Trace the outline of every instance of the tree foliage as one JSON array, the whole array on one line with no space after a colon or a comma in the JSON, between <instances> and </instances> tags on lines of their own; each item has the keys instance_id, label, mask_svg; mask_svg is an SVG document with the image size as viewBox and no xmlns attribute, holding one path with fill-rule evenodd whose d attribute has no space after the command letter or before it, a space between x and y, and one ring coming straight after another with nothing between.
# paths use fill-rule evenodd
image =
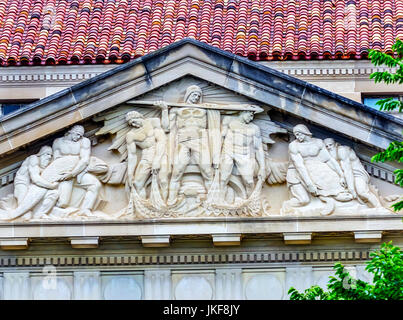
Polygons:
<instances>
[{"instance_id":1,"label":"tree foliage","mask_svg":"<svg viewBox=\"0 0 403 320\"><path fill-rule=\"evenodd\" d=\"M403 253L399 247L393 246L391 242L383 244L379 250L370 254L372 258L367 264L365 270L373 274L372 284L352 277L342 264L338 263L334 265L335 276L330 276L327 287L328 291L323 290L320 286L313 286L300 293L295 288L291 287L288 292L291 300L403 300Z\"/></svg>"},{"instance_id":2,"label":"tree foliage","mask_svg":"<svg viewBox=\"0 0 403 320\"><path fill-rule=\"evenodd\" d=\"M380 72L375 72L370 75L370 79L374 79L375 83L384 82L387 84L392 84L396 83L401 84L403 83L403 41L398 39L392 47L393 55L389 55L383 52L375 50L370 50L369 56L372 63L376 66L385 65L390 68L393 68L393 72L386 71ZM403 142L393 141L386 150L377 154L372 157L372 161L375 162L396 161L400 163L403 162ZM380 110L389 111L398 110L399 112L403 112L403 102L395 100L391 97L379 101L376 103L380 108ZM395 177L396 175L395 183L403 187L403 169L394 170ZM399 211L403 209L403 200L391 205L395 211Z\"/></svg>"}]
</instances>

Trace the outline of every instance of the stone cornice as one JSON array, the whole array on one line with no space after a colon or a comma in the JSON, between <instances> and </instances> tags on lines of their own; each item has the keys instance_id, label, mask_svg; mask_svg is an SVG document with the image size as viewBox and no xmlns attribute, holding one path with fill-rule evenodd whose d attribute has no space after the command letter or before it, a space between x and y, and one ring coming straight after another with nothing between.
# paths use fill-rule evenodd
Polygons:
<instances>
[{"instance_id":1,"label":"stone cornice","mask_svg":"<svg viewBox=\"0 0 403 320\"><path fill-rule=\"evenodd\" d=\"M364 167L370 176L380 179L393 184L395 183L395 176L394 171L395 169L388 165L387 167L382 163L375 163L368 161L362 160L361 158L361 161Z\"/></svg>"},{"instance_id":2,"label":"stone cornice","mask_svg":"<svg viewBox=\"0 0 403 320\"><path fill-rule=\"evenodd\" d=\"M47 86L70 86L91 78L116 67L111 65L94 65L96 66L88 65L73 66L55 66L21 67L14 67L0 68L0 87L22 87L34 84L38 86L42 85Z\"/></svg>"},{"instance_id":3,"label":"stone cornice","mask_svg":"<svg viewBox=\"0 0 403 320\"><path fill-rule=\"evenodd\" d=\"M337 249L322 250L277 250L269 252L247 252L243 251L227 252L201 253L197 254L187 253L180 254L159 252L158 254L87 254L84 256L59 254L56 256L48 255L18 256L4 256L0 257L0 271L4 271L18 267L42 268L48 265L52 265L56 267L62 267L66 269L72 268L85 267L106 268L104 267L133 270L144 268L150 269L155 268L165 265L173 269L191 265L197 265L198 267L207 268L226 266L236 264L238 268L244 267L253 268L260 268L270 266L276 266L280 267L283 263L288 265L290 263L319 263L331 265L336 261L351 262L365 261L370 259L371 250L365 249L353 249L349 250Z\"/></svg>"},{"instance_id":4,"label":"stone cornice","mask_svg":"<svg viewBox=\"0 0 403 320\"><path fill-rule=\"evenodd\" d=\"M396 70L381 66L374 66L369 60L349 61L343 61L337 60L335 61L279 61L261 62L261 64L268 66L288 75L303 79L318 80L330 79L334 80L351 79L355 79L360 78L364 80L373 81L368 78L374 72L392 71Z\"/></svg>"},{"instance_id":5,"label":"stone cornice","mask_svg":"<svg viewBox=\"0 0 403 320\"><path fill-rule=\"evenodd\" d=\"M245 236L258 234L267 236L274 235L281 236L287 233L333 234L338 233L370 231L388 232L393 231L401 232L403 229L402 214L384 214L358 215L353 212L350 214L321 217L283 216L278 215L256 218L239 218L235 217L219 218L215 217L189 218L170 218L145 220L91 221L36 222L0 223L0 240L56 238L63 239L97 237L102 239L121 237L139 239L143 236L151 236L155 237L166 236L175 237L188 236L206 238L210 238L214 235L230 235L237 234Z\"/></svg>"}]
</instances>

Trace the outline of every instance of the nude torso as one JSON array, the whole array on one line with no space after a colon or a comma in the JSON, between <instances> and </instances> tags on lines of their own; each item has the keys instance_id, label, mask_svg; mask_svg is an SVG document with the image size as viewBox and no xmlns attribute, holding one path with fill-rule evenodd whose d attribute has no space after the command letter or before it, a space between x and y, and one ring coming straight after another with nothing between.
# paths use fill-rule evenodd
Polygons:
<instances>
[{"instance_id":1,"label":"nude torso","mask_svg":"<svg viewBox=\"0 0 403 320\"><path fill-rule=\"evenodd\" d=\"M88 138L82 138L81 140L77 141L72 141L68 139L62 138L60 138L55 140L54 147L55 151L59 152L61 156L73 156L80 155L81 150L82 146L82 141ZM57 152L54 157L57 158Z\"/></svg>"},{"instance_id":2,"label":"nude torso","mask_svg":"<svg viewBox=\"0 0 403 320\"><path fill-rule=\"evenodd\" d=\"M352 168L360 170L364 168L359 159L355 153L350 147L346 146L339 146L338 149L337 155L337 159L335 159L339 161L342 160L349 160L350 163Z\"/></svg>"},{"instance_id":3,"label":"nude torso","mask_svg":"<svg viewBox=\"0 0 403 320\"><path fill-rule=\"evenodd\" d=\"M206 112L204 109L196 108L184 108L180 109L177 109L177 121L178 129L196 128L200 129L204 129L207 127L207 123Z\"/></svg>"},{"instance_id":4,"label":"nude torso","mask_svg":"<svg viewBox=\"0 0 403 320\"><path fill-rule=\"evenodd\" d=\"M242 123L235 120L230 122L229 126L229 130L227 134L230 139L225 139L224 144L225 151L232 150L236 154L253 154L254 150L254 138L256 131L253 125L249 124Z\"/></svg>"},{"instance_id":5,"label":"nude torso","mask_svg":"<svg viewBox=\"0 0 403 320\"><path fill-rule=\"evenodd\" d=\"M301 155L304 159L305 160L319 160L320 151L321 151L323 147L323 143L321 143L321 141L317 139L312 139L311 141L305 142L300 142L295 141L290 144L291 149L292 149L297 152L293 152Z\"/></svg>"},{"instance_id":6,"label":"nude torso","mask_svg":"<svg viewBox=\"0 0 403 320\"><path fill-rule=\"evenodd\" d=\"M154 131L154 129L152 125L149 121L145 122L144 127L131 129L131 130L128 135L129 138L133 141L135 141L137 146L142 149L147 149L152 147L155 146L156 142Z\"/></svg>"},{"instance_id":7,"label":"nude torso","mask_svg":"<svg viewBox=\"0 0 403 320\"><path fill-rule=\"evenodd\" d=\"M21 183L28 184L30 183L30 177L29 170L30 166L37 166L39 169L39 173L42 173L43 169L39 165L39 161L38 156L34 155L32 155L27 158L23 163L17 172L14 181L15 184Z\"/></svg>"}]
</instances>

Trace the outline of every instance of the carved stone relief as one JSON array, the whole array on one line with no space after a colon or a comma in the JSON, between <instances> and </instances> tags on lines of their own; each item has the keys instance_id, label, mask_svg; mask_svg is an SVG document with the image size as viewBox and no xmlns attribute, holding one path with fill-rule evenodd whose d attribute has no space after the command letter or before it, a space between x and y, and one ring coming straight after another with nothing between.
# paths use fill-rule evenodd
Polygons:
<instances>
[{"instance_id":1,"label":"carved stone relief","mask_svg":"<svg viewBox=\"0 0 403 320\"><path fill-rule=\"evenodd\" d=\"M280 140L288 131L272 121L267 113L267 107L253 105L243 97L229 98L219 90L194 81L185 81L148 95L97 115L93 120L101 125L95 136L105 138L101 146L95 150L81 125L75 125L61 137L54 140L52 146L43 146L37 154L26 157L14 178L14 192L0 200L0 221L59 220L142 219L204 216L208 217L225 216L309 215L390 213L387 207L392 196L383 198L370 182L369 176L353 149L339 144L330 138L323 140L314 137L307 126L300 124L293 128L295 140L290 143ZM288 162L285 154L273 156L272 150L276 144L288 147Z\"/></svg>"},{"instance_id":2,"label":"carved stone relief","mask_svg":"<svg viewBox=\"0 0 403 320\"><path fill-rule=\"evenodd\" d=\"M376 189L370 185L369 176L353 150L346 146L341 146L330 138L323 140L312 137L312 134L305 125L299 124L292 129L296 139L289 144L289 163L286 180L292 198L284 203L282 209L283 214L293 213L298 214L314 214L329 215L335 212L343 213L343 208L345 212L364 211L369 214L373 208L372 212L388 212L386 208L382 208L381 201L376 193Z\"/></svg>"}]
</instances>

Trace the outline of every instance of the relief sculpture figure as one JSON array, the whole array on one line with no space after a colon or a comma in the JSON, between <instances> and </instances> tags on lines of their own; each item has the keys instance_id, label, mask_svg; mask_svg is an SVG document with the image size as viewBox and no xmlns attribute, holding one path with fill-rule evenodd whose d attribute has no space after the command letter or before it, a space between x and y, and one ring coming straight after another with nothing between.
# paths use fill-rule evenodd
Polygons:
<instances>
[{"instance_id":1,"label":"relief sculpture figure","mask_svg":"<svg viewBox=\"0 0 403 320\"><path fill-rule=\"evenodd\" d=\"M24 161L16 174L15 180L14 195L17 201L17 208L13 210L8 210L8 213L1 217L2 220L13 220L26 214L27 214L26 219L48 219L47 215L53 208L58 198L59 194L57 189L59 185L57 181L51 181L47 180L41 175L51 162L53 154L52 148L48 146L44 146L40 150L38 154L30 156L26 159Z\"/></svg>"},{"instance_id":2,"label":"relief sculpture figure","mask_svg":"<svg viewBox=\"0 0 403 320\"><path fill-rule=\"evenodd\" d=\"M84 198L81 204L81 208L87 215L92 215L91 211L95 209L100 189L102 185L96 176L90 172L91 170L90 162L91 158L91 143L89 139L84 136L84 129L81 125L76 125L69 130L64 137L58 138L53 142L54 160L54 166L64 168L63 172L57 172L60 174L59 197L58 201L56 205L61 208L66 208L70 206L70 202L74 184L86 190ZM77 207L79 204L72 204L71 207Z\"/></svg>"},{"instance_id":3,"label":"relief sculpture figure","mask_svg":"<svg viewBox=\"0 0 403 320\"><path fill-rule=\"evenodd\" d=\"M168 205L174 205L177 201L178 192L181 184L181 179L185 172L188 165L192 160L199 168L207 191L211 185L213 178L213 172L212 163L214 168L218 168L218 161L214 161L217 157L216 153L213 157L213 163L211 157L208 127L208 111L202 108L198 108L198 104L201 103L202 93L200 87L193 85L187 88L184 100L185 103L193 106L180 108L174 107L169 110L169 121L163 120L165 124L169 123L169 128L165 127L165 131L170 132L170 149L172 170L172 174L169 185Z\"/></svg>"},{"instance_id":4,"label":"relief sculpture figure","mask_svg":"<svg viewBox=\"0 0 403 320\"><path fill-rule=\"evenodd\" d=\"M250 111L243 111L236 117L232 117L224 118L222 133L224 139L223 142L221 161L220 167L221 171L221 182L220 189L222 193L222 197L224 200L226 188L235 165L246 187L246 197L250 197L255 185L254 179L256 170L258 173L258 180L264 181L265 177L265 155L263 151L262 140L259 127L251 122L254 117L254 113Z\"/></svg>"},{"instance_id":5,"label":"relief sculpture figure","mask_svg":"<svg viewBox=\"0 0 403 320\"><path fill-rule=\"evenodd\" d=\"M369 175L354 151L350 147L341 145L337 143L332 138L328 138L324 140L324 142L331 156L339 162L343 171L348 189L351 194L360 201L366 203L371 207L380 207L382 206L376 195L370 191L369 181Z\"/></svg>"},{"instance_id":6,"label":"relief sculpture figure","mask_svg":"<svg viewBox=\"0 0 403 320\"><path fill-rule=\"evenodd\" d=\"M135 188L137 192L142 198L146 198L146 183L151 175L158 175L163 199L166 200L168 191L168 180L166 147L167 141L164 131L163 132L159 118L149 118L145 119L143 115L136 111L127 112L126 118L127 122L133 128L126 134L126 139L128 154L128 179L129 185ZM141 148L141 156L139 160L136 152L137 148Z\"/></svg>"},{"instance_id":7,"label":"relief sculpture figure","mask_svg":"<svg viewBox=\"0 0 403 320\"><path fill-rule=\"evenodd\" d=\"M345 189L346 184L343 172L339 164L329 153L322 139L312 138L312 134L305 125L299 124L292 129L296 139L289 144L289 152L290 164L287 171L287 182L291 195L291 199L285 202L283 206L287 209L305 206L310 203L312 197L317 197L327 205L321 211L321 215L327 215L332 213L335 207L334 200L343 201L348 201L353 199L353 195Z\"/></svg>"},{"instance_id":8,"label":"relief sculpture figure","mask_svg":"<svg viewBox=\"0 0 403 320\"><path fill-rule=\"evenodd\" d=\"M383 181L371 180L354 149L337 143L331 138L324 140L314 137L306 125L299 124L288 130L293 119L275 110L275 100L265 103L258 97L234 95L231 91L195 77L185 77L172 83L131 97L88 118L82 120L91 131L85 132L83 125L76 124L66 130L64 136L56 133L51 146L43 146L38 152L23 159L20 151L16 155L16 163L11 164L7 154L0 193L0 221L53 220L116 220L207 217L263 217L273 215L311 216L390 213L387 207L401 195L382 195L376 187L383 187Z\"/></svg>"},{"instance_id":9,"label":"relief sculpture figure","mask_svg":"<svg viewBox=\"0 0 403 320\"><path fill-rule=\"evenodd\" d=\"M167 107L144 109L125 106L101 115L94 121L104 121L104 126L95 135L103 135L108 132L114 134L112 145L107 150L116 150L121 154L120 162L109 166L109 170L103 181L110 184L126 186L128 205L122 216L146 218L151 217L155 218L165 216L166 200L168 196L168 176L169 172L167 148L167 137L162 127L160 113L167 113Z\"/></svg>"}]
</instances>

